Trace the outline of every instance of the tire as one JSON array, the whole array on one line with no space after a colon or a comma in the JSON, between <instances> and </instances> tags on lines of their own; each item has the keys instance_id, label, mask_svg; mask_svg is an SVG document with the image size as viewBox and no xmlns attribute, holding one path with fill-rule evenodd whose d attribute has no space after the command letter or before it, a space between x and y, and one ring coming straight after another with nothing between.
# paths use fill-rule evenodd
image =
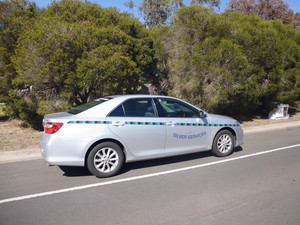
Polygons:
<instances>
[{"instance_id":1,"label":"tire","mask_svg":"<svg viewBox=\"0 0 300 225\"><path fill-rule=\"evenodd\" d=\"M215 137L213 143L212 149L212 153L216 156L220 157L224 157L230 155L233 151L235 144L235 140L233 135L230 131L226 130L221 130Z\"/></svg>"},{"instance_id":2,"label":"tire","mask_svg":"<svg viewBox=\"0 0 300 225\"><path fill-rule=\"evenodd\" d=\"M111 142L104 142L95 146L90 152L87 158L87 166L90 172L97 177L100 178L110 177L115 175L119 172L122 167L124 163L124 154L122 150L118 144Z\"/></svg>"}]
</instances>

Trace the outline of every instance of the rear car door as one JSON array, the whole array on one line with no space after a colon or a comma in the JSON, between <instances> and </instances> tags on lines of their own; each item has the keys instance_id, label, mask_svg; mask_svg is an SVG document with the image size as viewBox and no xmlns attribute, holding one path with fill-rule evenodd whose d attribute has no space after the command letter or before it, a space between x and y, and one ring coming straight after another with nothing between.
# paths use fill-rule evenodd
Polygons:
<instances>
[{"instance_id":1,"label":"rear car door","mask_svg":"<svg viewBox=\"0 0 300 225\"><path fill-rule=\"evenodd\" d=\"M153 99L151 98L132 98L125 101L113 110L108 116L107 120L112 121L109 125L112 132L122 139L128 149L133 156L139 158L145 158L158 157L164 155L164 148L165 144L166 132L165 123L159 120L156 109L155 110Z\"/></svg>"}]
</instances>

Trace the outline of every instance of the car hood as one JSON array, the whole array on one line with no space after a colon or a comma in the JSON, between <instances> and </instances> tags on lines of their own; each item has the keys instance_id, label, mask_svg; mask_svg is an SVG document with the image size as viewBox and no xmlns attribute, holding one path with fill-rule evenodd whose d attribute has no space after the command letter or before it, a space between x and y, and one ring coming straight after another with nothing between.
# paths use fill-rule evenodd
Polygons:
<instances>
[{"instance_id":1,"label":"car hood","mask_svg":"<svg viewBox=\"0 0 300 225\"><path fill-rule=\"evenodd\" d=\"M230 117L226 116L219 115L215 114L207 114L207 116L209 119L211 123L235 123L238 122L234 119Z\"/></svg>"}]
</instances>

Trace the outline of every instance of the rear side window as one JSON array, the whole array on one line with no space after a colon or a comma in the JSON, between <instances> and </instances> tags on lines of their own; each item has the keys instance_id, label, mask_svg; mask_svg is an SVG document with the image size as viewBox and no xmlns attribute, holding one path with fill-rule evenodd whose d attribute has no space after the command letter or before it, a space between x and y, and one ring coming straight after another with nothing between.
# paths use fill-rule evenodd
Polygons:
<instances>
[{"instance_id":1,"label":"rear side window","mask_svg":"<svg viewBox=\"0 0 300 225\"><path fill-rule=\"evenodd\" d=\"M110 113L109 116L114 117L123 117L125 116L123 106L122 104L119 106Z\"/></svg>"},{"instance_id":2,"label":"rear side window","mask_svg":"<svg viewBox=\"0 0 300 225\"><path fill-rule=\"evenodd\" d=\"M79 106L74 108L69 111L68 112L68 113L75 114L75 115L87 110L91 108L107 101L111 99L112 98L103 98L93 101L80 105Z\"/></svg>"},{"instance_id":3,"label":"rear side window","mask_svg":"<svg viewBox=\"0 0 300 225\"><path fill-rule=\"evenodd\" d=\"M115 117L119 116L120 117L154 117L156 116L153 105L152 100L152 99L145 98L145 99L140 98L138 99L131 99L126 101L111 112L109 116Z\"/></svg>"}]
</instances>

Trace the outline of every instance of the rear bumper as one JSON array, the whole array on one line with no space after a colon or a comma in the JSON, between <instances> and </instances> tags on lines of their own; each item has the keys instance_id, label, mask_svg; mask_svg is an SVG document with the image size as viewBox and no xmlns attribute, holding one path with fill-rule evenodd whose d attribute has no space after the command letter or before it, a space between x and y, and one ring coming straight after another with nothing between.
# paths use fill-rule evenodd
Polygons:
<instances>
[{"instance_id":1,"label":"rear bumper","mask_svg":"<svg viewBox=\"0 0 300 225\"><path fill-rule=\"evenodd\" d=\"M75 143L67 142L63 142L54 134L47 134L43 133L41 136L40 141L40 150L43 158L46 162L46 163L50 165L69 166L84 166L85 162L85 157L84 146L86 146L86 143L80 142L73 142Z\"/></svg>"}]
</instances>

